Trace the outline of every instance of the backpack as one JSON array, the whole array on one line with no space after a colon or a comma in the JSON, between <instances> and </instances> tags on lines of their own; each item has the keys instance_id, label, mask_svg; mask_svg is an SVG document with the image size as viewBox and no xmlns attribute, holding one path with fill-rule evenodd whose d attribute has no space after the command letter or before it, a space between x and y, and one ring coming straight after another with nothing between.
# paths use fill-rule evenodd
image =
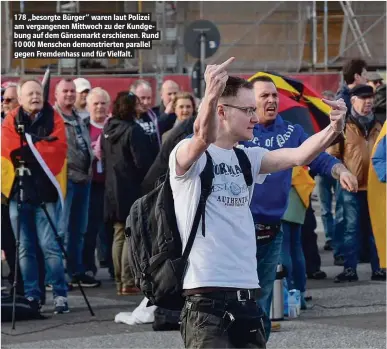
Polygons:
<instances>
[{"instance_id":1,"label":"backpack","mask_svg":"<svg viewBox=\"0 0 387 349\"><path fill-rule=\"evenodd\" d=\"M16 295L15 304L15 320L18 321L38 319L45 319L45 317L39 312L31 307L30 302L24 297ZM13 294L3 293L2 291L1 298L1 322L12 322L13 302Z\"/></svg>"},{"instance_id":2,"label":"backpack","mask_svg":"<svg viewBox=\"0 0 387 349\"><path fill-rule=\"evenodd\" d=\"M212 158L206 150L207 161L204 169L200 175L201 185L201 192L199 202L187 243L183 252L182 243L176 220L173 196L169 178L169 169L163 182L148 194L136 200L132 206L126 222L125 234L128 240L129 260L135 280L136 285L144 294L149 301L148 306L153 305L172 310L181 310L184 304L184 299L182 295L182 287L189 254L193 245L198 227L201 219L203 235L205 231L205 207L206 201L212 190L212 184L214 176ZM253 182L250 161L242 149L234 148L247 185L251 186Z\"/></svg>"}]
</instances>

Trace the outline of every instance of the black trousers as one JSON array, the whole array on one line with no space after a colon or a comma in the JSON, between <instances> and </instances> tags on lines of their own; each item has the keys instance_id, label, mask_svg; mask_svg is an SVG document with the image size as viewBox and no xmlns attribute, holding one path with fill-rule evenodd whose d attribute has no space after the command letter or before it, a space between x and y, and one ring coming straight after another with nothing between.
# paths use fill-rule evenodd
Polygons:
<instances>
[{"instance_id":1,"label":"black trousers","mask_svg":"<svg viewBox=\"0 0 387 349\"><path fill-rule=\"evenodd\" d=\"M247 302L218 300L211 299L211 294L203 296L188 296L180 316L181 324L180 331L186 348L266 348L266 343L263 322L264 312L254 300L247 300Z\"/></svg>"},{"instance_id":2,"label":"black trousers","mask_svg":"<svg viewBox=\"0 0 387 349\"><path fill-rule=\"evenodd\" d=\"M321 266L321 260L318 249L317 240L317 235L314 230L317 228L317 224L314 212L311 204L307 209L304 224L302 227L302 242L306 265L306 273L313 273L320 270Z\"/></svg>"}]
</instances>

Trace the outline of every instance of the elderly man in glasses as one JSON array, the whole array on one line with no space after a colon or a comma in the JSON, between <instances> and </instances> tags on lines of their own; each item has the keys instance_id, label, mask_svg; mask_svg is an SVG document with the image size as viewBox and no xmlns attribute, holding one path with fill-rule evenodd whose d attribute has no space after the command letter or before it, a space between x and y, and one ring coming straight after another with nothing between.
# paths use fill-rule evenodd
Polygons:
<instances>
[{"instance_id":1,"label":"elderly man in glasses","mask_svg":"<svg viewBox=\"0 0 387 349\"><path fill-rule=\"evenodd\" d=\"M18 102L17 91L17 84L15 83L10 83L5 89L2 98L2 104L4 115L4 117L12 110L18 107L19 106Z\"/></svg>"}]
</instances>

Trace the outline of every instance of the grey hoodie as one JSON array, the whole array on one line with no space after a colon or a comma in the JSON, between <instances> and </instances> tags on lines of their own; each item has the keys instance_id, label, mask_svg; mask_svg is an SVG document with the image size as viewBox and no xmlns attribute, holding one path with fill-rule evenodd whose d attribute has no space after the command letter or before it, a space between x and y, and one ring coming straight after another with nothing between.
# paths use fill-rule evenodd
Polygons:
<instances>
[{"instance_id":1,"label":"grey hoodie","mask_svg":"<svg viewBox=\"0 0 387 349\"><path fill-rule=\"evenodd\" d=\"M67 151L68 173L68 178L74 182L79 183L85 183L91 180L92 176L92 165L93 155L89 132L85 123L76 112L73 108L72 116L65 115L58 105L55 103L55 110L60 114L64 121L66 129L66 133L68 149ZM78 127L80 129L80 133L76 132ZM82 149L82 144L85 144L85 149Z\"/></svg>"}]
</instances>

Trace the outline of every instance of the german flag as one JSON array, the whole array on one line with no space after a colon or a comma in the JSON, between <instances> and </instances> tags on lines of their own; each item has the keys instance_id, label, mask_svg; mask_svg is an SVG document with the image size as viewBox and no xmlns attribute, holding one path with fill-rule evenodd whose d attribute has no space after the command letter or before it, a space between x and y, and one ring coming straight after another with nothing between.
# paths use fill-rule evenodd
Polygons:
<instances>
[{"instance_id":1,"label":"german flag","mask_svg":"<svg viewBox=\"0 0 387 349\"><path fill-rule=\"evenodd\" d=\"M33 143L30 135L26 133L27 144L30 148L37 161L45 172L57 190L62 206L66 195L67 179L67 144L64 121L59 114L54 111L53 118L53 130L50 136L54 141L43 140ZM19 112L20 106L7 115L3 122L2 127L1 154L2 161L1 166L2 173L1 184L1 192L8 200L15 180L15 168L11 158L12 152L20 148L20 136L17 132L15 119Z\"/></svg>"},{"instance_id":2,"label":"german flag","mask_svg":"<svg viewBox=\"0 0 387 349\"><path fill-rule=\"evenodd\" d=\"M285 109L281 107L281 99L291 100L308 109L311 121L315 132L319 132L320 131L329 125L330 121L329 114L331 108L321 100L321 96L309 86L298 80L270 72L258 72L248 79L250 81L259 76L269 76L274 82L280 95L280 109Z\"/></svg>"}]
</instances>

